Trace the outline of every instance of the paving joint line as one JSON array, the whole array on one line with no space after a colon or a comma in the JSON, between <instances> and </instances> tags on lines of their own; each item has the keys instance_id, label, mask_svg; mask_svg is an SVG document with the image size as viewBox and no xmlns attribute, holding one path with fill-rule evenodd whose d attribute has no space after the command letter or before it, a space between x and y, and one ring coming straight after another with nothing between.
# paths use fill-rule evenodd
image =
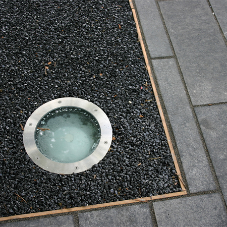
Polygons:
<instances>
[{"instance_id":1,"label":"paving joint line","mask_svg":"<svg viewBox=\"0 0 227 227\"><path fill-rule=\"evenodd\" d=\"M217 193L219 194L220 192L217 188L216 190L202 191L193 193L189 193L184 195L178 196L177 197L165 198L158 200L153 200L152 203L153 203L164 201L172 199L171 200L182 198L191 197L205 195L213 194Z\"/></svg>"},{"instance_id":2,"label":"paving joint line","mask_svg":"<svg viewBox=\"0 0 227 227\"><path fill-rule=\"evenodd\" d=\"M216 16L215 11L214 11L212 6L210 2L210 0L206 0L211 11L213 16L214 16L214 18L216 22L217 23L221 34L225 44L227 47L227 38L226 38L222 29Z\"/></svg>"},{"instance_id":3,"label":"paving joint line","mask_svg":"<svg viewBox=\"0 0 227 227\"><path fill-rule=\"evenodd\" d=\"M152 225L153 223L152 227L158 227L157 221L154 209L153 204L153 202L150 202L149 205L150 213L152 221Z\"/></svg>"},{"instance_id":4,"label":"paving joint line","mask_svg":"<svg viewBox=\"0 0 227 227\"><path fill-rule=\"evenodd\" d=\"M199 107L213 106L218 105L226 105L227 103L227 102L220 102L218 103L212 103L206 104L194 105L194 108Z\"/></svg>"},{"instance_id":5,"label":"paving joint line","mask_svg":"<svg viewBox=\"0 0 227 227\"><path fill-rule=\"evenodd\" d=\"M79 227L79 217L78 212L73 212L72 215L73 217L74 227Z\"/></svg>"},{"instance_id":6,"label":"paving joint line","mask_svg":"<svg viewBox=\"0 0 227 227\"><path fill-rule=\"evenodd\" d=\"M168 59L172 59L176 57L174 56L164 56L160 57L150 57L151 60L159 60Z\"/></svg>"},{"instance_id":7,"label":"paving joint line","mask_svg":"<svg viewBox=\"0 0 227 227\"><path fill-rule=\"evenodd\" d=\"M178 71L180 75L181 81L184 87L184 89L186 93L191 109L193 109L193 105L188 91L186 83L184 79L183 75L178 59L172 43L168 30L166 25L165 20L162 14L161 9L157 0L155 0L156 5L159 12L159 14L161 18L163 25L164 28L170 45L176 61L176 66L177 64Z\"/></svg>"},{"instance_id":8,"label":"paving joint line","mask_svg":"<svg viewBox=\"0 0 227 227\"><path fill-rule=\"evenodd\" d=\"M157 90L159 100L163 113L164 117L166 122L165 122L167 127L171 142L172 142L173 150L174 150L178 165L185 188L187 193L189 193L189 189L186 177L178 149L173 131L166 109L158 84L157 79L154 72L150 54L143 31L139 17L134 0L129 0L130 4L132 9L135 10L136 18L138 22L139 29L141 34L142 40L145 50L147 56L148 62L150 66L152 71L152 75L150 75L152 78L154 82L156 90ZM176 56L172 56L171 58L175 57Z\"/></svg>"}]
</instances>

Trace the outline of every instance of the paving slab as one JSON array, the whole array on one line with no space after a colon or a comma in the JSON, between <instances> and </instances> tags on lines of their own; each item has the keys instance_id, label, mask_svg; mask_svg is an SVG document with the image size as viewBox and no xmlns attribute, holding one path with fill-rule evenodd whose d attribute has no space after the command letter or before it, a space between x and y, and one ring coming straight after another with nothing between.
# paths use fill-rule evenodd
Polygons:
<instances>
[{"instance_id":1,"label":"paving slab","mask_svg":"<svg viewBox=\"0 0 227 227\"><path fill-rule=\"evenodd\" d=\"M206 144L212 160L218 179L221 188L226 202L227 204L227 103L218 105L198 107L195 109L205 140Z\"/></svg>"},{"instance_id":2,"label":"paving slab","mask_svg":"<svg viewBox=\"0 0 227 227\"><path fill-rule=\"evenodd\" d=\"M191 197L180 198L171 200L156 202L154 204L154 208L158 225L160 227L183 227L181 226L188 227L222 227L227 226L227 215L219 194L208 194L206 195L202 195Z\"/></svg>"},{"instance_id":3,"label":"paving slab","mask_svg":"<svg viewBox=\"0 0 227 227\"><path fill-rule=\"evenodd\" d=\"M227 48L223 39L218 25L214 18L206 0L199 0L193 1L163 1L159 2L160 7L175 51L192 100L193 105L196 105L212 103L227 102L227 89L226 91L227 83Z\"/></svg>"},{"instance_id":4,"label":"paving slab","mask_svg":"<svg viewBox=\"0 0 227 227\"><path fill-rule=\"evenodd\" d=\"M198 131L197 127L195 123L191 109L178 71L176 63L174 59L164 59L160 60L153 60L154 71L156 75L163 99L165 104L176 141L181 158L186 177L189 187L190 192L196 192L215 189L215 185L205 153Z\"/></svg>"},{"instance_id":5,"label":"paving slab","mask_svg":"<svg viewBox=\"0 0 227 227\"><path fill-rule=\"evenodd\" d=\"M159 14L158 10L156 6L155 0L135 0L136 7L138 12L143 31L146 41L151 57L157 57L172 56L173 54L170 45Z\"/></svg>"},{"instance_id":6,"label":"paving slab","mask_svg":"<svg viewBox=\"0 0 227 227\"><path fill-rule=\"evenodd\" d=\"M110 227L108 226L115 227L128 227L149 226L153 227L150 214L149 205L147 204L141 204L137 205L121 207L118 207L114 208L95 211L88 212L84 213L79 213L79 223L80 227Z\"/></svg>"},{"instance_id":7,"label":"paving slab","mask_svg":"<svg viewBox=\"0 0 227 227\"><path fill-rule=\"evenodd\" d=\"M23 221L19 221L4 223L0 223L0 226L3 227L74 227L74 224L72 215L65 215L63 216L47 217L43 218L33 219Z\"/></svg>"},{"instance_id":8,"label":"paving slab","mask_svg":"<svg viewBox=\"0 0 227 227\"><path fill-rule=\"evenodd\" d=\"M210 2L214 11L215 14L217 18L223 32L226 38L227 38L227 1L219 0L210 0Z\"/></svg>"}]
</instances>

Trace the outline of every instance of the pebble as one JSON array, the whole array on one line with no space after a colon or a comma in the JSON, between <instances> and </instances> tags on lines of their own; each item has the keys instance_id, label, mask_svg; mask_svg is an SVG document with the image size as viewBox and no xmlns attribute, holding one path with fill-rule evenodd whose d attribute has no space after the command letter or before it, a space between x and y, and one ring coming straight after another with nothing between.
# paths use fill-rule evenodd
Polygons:
<instances>
[{"instance_id":1,"label":"pebble","mask_svg":"<svg viewBox=\"0 0 227 227\"><path fill-rule=\"evenodd\" d=\"M2 97L0 134L2 139L0 146L1 151L0 156L0 216L7 216L110 202L173 192L181 191L180 186L163 128L144 61L135 25L128 0L83 0L79 1L61 0L51 0L47 1L37 0L0 1L1 33L1 67L0 72L2 84L0 91ZM49 173L34 164L25 151L23 144L22 128L33 111L46 102L63 97L76 97L88 100L102 108L109 118L112 125L114 139L109 152L99 163L87 171L78 174L64 175Z\"/></svg>"}]
</instances>

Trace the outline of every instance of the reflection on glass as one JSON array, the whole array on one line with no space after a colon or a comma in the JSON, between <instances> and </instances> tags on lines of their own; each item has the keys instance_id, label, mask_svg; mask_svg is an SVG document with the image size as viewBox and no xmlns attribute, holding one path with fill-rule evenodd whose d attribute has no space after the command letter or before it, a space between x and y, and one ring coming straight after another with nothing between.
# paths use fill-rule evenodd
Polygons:
<instances>
[{"instance_id":1,"label":"reflection on glass","mask_svg":"<svg viewBox=\"0 0 227 227\"><path fill-rule=\"evenodd\" d=\"M62 163L71 163L79 161L89 156L95 150L98 145L101 136L100 127L97 121L93 115L86 111L82 109L74 107L64 107L53 110L45 115L39 122L37 126L35 134L35 138L36 144L41 153L48 158L54 161Z\"/></svg>"}]
</instances>

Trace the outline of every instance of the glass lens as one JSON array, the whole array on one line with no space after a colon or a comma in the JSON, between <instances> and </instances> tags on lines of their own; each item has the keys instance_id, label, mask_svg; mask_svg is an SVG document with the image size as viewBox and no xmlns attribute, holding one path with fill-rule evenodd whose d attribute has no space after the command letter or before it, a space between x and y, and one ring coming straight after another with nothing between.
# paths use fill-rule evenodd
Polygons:
<instances>
[{"instance_id":1,"label":"glass lens","mask_svg":"<svg viewBox=\"0 0 227 227\"><path fill-rule=\"evenodd\" d=\"M54 161L62 163L71 163L79 161L89 156L96 148L98 146L101 135L101 132L99 124L93 115L86 111L80 108L74 107L63 107L53 110L48 113L41 119L37 125L35 134L35 138L36 144L41 153L48 158Z\"/></svg>"}]
</instances>

